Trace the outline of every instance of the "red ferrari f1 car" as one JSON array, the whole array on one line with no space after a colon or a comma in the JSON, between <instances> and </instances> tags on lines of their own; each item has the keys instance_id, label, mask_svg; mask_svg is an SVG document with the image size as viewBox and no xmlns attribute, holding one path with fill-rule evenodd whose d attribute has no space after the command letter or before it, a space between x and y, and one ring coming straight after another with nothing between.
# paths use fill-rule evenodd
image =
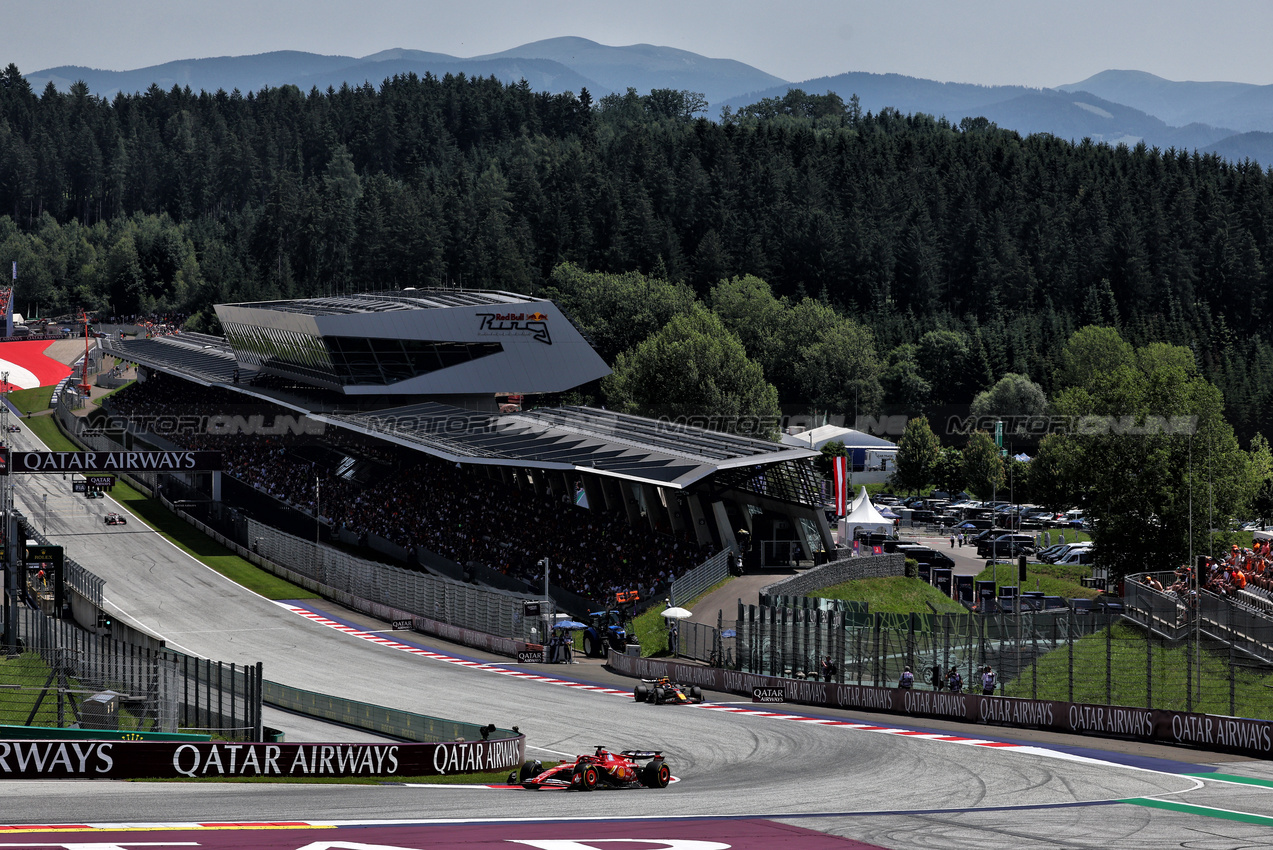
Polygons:
<instances>
[{"instance_id":1,"label":"red ferrari f1 car","mask_svg":"<svg viewBox=\"0 0 1273 850\"><path fill-rule=\"evenodd\" d=\"M666 788L672 778L661 751L643 751L625 750L618 754L611 753L599 745L593 755L580 755L574 762L564 762L545 770L538 760L527 760L519 770L509 774L509 784L520 784L531 791L543 788L563 788L568 790L591 791L597 788Z\"/></svg>"},{"instance_id":2,"label":"red ferrari f1 car","mask_svg":"<svg viewBox=\"0 0 1273 850\"><path fill-rule=\"evenodd\" d=\"M673 682L667 677L644 680L634 688L634 697L636 701L658 704L670 703L677 704L695 704L703 702L701 689L696 686L689 687Z\"/></svg>"}]
</instances>

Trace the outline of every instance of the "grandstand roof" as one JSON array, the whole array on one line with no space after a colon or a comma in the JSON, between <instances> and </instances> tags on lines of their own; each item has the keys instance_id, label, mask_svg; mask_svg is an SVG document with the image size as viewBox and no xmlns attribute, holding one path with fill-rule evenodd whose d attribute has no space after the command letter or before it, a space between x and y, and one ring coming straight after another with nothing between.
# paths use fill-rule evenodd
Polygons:
<instances>
[{"instance_id":1,"label":"grandstand roof","mask_svg":"<svg viewBox=\"0 0 1273 850\"><path fill-rule=\"evenodd\" d=\"M464 306L491 306L534 303L534 299L513 293L491 290L420 290L409 289L389 292L376 292L315 298L243 303L227 305L319 316L377 313L408 310L431 309Z\"/></svg>"},{"instance_id":2,"label":"grandstand roof","mask_svg":"<svg viewBox=\"0 0 1273 850\"><path fill-rule=\"evenodd\" d=\"M676 488L684 488L720 470L768 465L817 456L818 452L799 447L587 407L544 408L508 414L479 412L429 400L373 411L341 412L328 403L232 382L236 363L230 347L222 339L194 333L148 340L106 340L108 350L126 360L206 386L219 386L308 414L331 425L362 433L454 462L561 470L577 470Z\"/></svg>"}]
</instances>

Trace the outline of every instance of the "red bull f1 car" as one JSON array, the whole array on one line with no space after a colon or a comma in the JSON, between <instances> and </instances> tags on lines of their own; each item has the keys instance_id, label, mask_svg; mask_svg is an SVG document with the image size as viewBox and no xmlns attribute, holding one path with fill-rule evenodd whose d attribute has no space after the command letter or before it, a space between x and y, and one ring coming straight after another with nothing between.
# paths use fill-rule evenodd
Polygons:
<instances>
[{"instance_id":1,"label":"red bull f1 car","mask_svg":"<svg viewBox=\"0 0 1273 850\"><path fill-rule=\"evenodd\" d=\"M600 788L666 788L672 777L660 751L643 751L627 750L615 754L598 745L594 754L580 756L572 762L564 762L545 770L538 760L527 760L519 770L510 774L508 783L521 785L528 790L555 789L590 791Z\"/></svg>"},{"instance_id":2,"label":"red bull f1 car","mask_svg":"<svg viewBox=\"0 0 1273 850\"><path fill-rule=\"evenodd\" d=\"M647 702L661 705L665 703L680 704L697 704L703 702L703 696L700 688L696 686L686 686L673 682L667 676L661 678L644 680L634 688L634 699L639 702Z\"/></svg>"}]
</instances>

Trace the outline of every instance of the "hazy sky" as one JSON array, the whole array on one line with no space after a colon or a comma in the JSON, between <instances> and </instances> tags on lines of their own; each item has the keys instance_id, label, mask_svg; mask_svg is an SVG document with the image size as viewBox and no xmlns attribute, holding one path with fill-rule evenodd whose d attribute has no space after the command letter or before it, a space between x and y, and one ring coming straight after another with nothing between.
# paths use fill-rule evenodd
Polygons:
<instances>
[{"instance_id":1,"label":"hazy sky","mask_svg":"<svg viewBox=\"0 0 1273 850\"><path fill-rule=\"evenodd\" d=\"M286 49L359 57L396 46L470 57L556 36L580 36L608 45L651 43L744 62L792 82L851 71L892 72L946 81L1047 86L1076 82L1104 69L1137 69L1175 80L1223 80L1273 84L1273 64L1267 44L1273 29L1273 3L1268 0L855 0L548 0L536 3L507 0L5 0L0 0L0 67L14 61L24 74L65 64L123 71L178 59L249 54Z\"/></svg>"}]
</instances>

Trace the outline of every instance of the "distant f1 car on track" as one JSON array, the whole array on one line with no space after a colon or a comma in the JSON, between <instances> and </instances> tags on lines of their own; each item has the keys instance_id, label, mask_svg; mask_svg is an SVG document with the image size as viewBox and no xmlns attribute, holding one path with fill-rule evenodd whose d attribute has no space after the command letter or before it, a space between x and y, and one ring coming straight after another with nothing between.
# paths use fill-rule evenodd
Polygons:
<instances>
[{"instance_id":1,"label":"distant f1 car on track","mask_svg":"<svg viewBox=\"0 0 1273 850\"><path fill-rule=\"evenodd\" d=\"M675 704L697 704L703 702L701 689L695 685L689 687L673 682L667 676L656 679L644 679L634 689L634 699L639 702L647 702L661 705L669 702Z\"/></svg>"},{"instance_id":2,"label":"distant f1 car on track","mask_svg":"<svg viewBox=\"0 0 1273 850\"><path fill-rule=\"evenodd\" d=\"M643 751L625 750L618 754L611 753L599 745L593 755L581 755L573 762L564 762L545 770L538 760L527 760L519 770L509 774L509 784L520 784L529 791L550 788L584 791L591 791L597 788L666 788L671 779L670 771L660 751Z\"/></svg>"},{"instance_id":3,"label":"distant f1 car on track","mask_svg":"<svg viewBox=\"0 0 1273 850\"><path fill-rule=\"evenodd\" d=\"M104 520L106 525L125 525L127 521L125 517L117 513L112 512L105 515Z\"/></svg>"}]
</instances>

